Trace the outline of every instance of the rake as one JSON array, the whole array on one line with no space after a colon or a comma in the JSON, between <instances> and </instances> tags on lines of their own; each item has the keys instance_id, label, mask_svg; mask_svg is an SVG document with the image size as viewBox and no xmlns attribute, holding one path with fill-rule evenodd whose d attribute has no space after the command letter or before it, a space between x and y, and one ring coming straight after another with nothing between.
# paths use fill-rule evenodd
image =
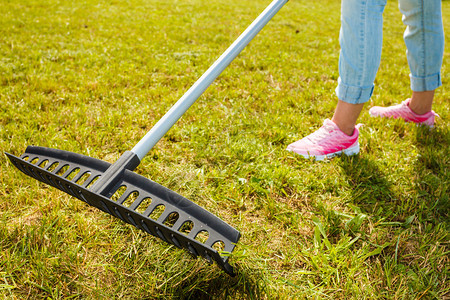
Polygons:
<instances>
[{"instance_id":1,"label":"rake","mask_svg":"<svg viewBox=\"0 0 450 300\"><path fill-rule=\"evenodd\" d=\"M263 11L239 37L154 126L136 145L133 149L122 154L117 161L112 164L104 161L75 153L46 147L28 146L23 154L19 157L6 153L13 165L28 176L50 185L76 198L177 247L185 249L195 257L201 256L211 263L215 261L225 272L234 277L235 273L228 260L240 237L241 233L208 211L173 191L149 179L133 172L143 158L164 135L259 32L289 0L275 0ZM206 240L198 238L201 234L208 236ZM122 193L119 198L115 199L119 189ZM161 214L157 217L152 217L157 210Z\"/></svg>"}]
</instances>

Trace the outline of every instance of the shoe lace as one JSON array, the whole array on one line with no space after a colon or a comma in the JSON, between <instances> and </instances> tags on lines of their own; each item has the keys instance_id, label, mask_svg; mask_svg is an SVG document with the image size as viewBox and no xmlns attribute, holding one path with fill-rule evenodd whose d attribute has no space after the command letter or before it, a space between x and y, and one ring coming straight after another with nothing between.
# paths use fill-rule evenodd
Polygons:
<instances>
[{"instance_id":1,"label":"shoe lace","mask_svg":"<svg viewBox=\"0 0 450 300\"><path fill-rule=\"evenodd\" d=\"M401 110L399 109L404 109L408 107L408 100L404 100L406 101L401 102L401 104L393 105L385 108L387 112L392 112L397 113Z\"/></svg>"},{"instance_id":2,"label":"shoe lace","mask_svg":"<svg viewBox=\"0 0 450 300\"><path fill-rule=\"evenodd\" d=\"M316 143L320 141L323 141L326 137L330 135L330 134L334 129L334 127L332 125L328 124L324 124L323 126L313 133L306 137L306 139L310 141L312 143Z\"/></svg>"}]
</instances>

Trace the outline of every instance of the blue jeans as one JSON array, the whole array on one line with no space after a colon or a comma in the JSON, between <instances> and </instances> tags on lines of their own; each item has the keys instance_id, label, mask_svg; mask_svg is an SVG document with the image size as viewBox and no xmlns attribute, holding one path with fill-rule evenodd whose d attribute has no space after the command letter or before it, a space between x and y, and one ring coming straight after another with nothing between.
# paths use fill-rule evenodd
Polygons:
<instances>
[{"instance_id":1,"label":"blue jeans","mask_svg":"<svg viewBox=\"0 0 450 300\"><path fill-rule=\"evenodd\" d=\"M336 92L338 99L350 103L357 104L367 102L373 94L375 77L380 63L382 44L383 13L387 0L342 0L341 13L340 45L341 49L339 61L339 77ZM442 85L440 73L443 59L444 47L444 37L441 8L441 0L399 0L399 7L403 16L402 20L406 27L404 34L404 40L407 47L407 57L410 70L411 89L416 92L433 90Z\"/></svg>"}]
</instances>

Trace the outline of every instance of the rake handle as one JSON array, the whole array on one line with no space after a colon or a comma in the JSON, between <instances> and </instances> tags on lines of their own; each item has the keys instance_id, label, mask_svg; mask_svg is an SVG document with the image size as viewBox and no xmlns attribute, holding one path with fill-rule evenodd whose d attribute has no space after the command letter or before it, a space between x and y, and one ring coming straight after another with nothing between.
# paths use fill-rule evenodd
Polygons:
<instances>
[{"instance_id":1,"label":"rake handle","mask_svg":"<svg viewBox=\"0 0 450 300\"><path fill-rule=\"evenodd\" d=\"M151 129L136 145L131 151L138 156L140 161L179 119L225 69L260 31L289 0L274 0L252 23L239 37L192 86Z\"/></svg>"}]
</instances>

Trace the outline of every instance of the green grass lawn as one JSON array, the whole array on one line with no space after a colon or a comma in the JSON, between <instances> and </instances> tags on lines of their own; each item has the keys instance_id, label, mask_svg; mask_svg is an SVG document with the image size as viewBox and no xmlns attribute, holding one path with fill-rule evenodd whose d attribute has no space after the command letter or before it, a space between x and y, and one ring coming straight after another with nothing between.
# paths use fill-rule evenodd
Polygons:
<instances>
[{"instance_id":1,"label":"green grass lawn","mask_svg":"<svg viewBox=\"0 0 450 300\"><path fill-rule=\"evenodd\" d=\"M385 13L384 47L375 93L361 115L361 153L354 157L341 157L322 162L302 159L284 150L288 144L319 128L323 120L331 116L336 103L334 92L338 76L340 0L291 0L144 159L136 172L173 190L213 213L243 233L230 259L238 275L232 278L203 259L194 259L185 251L172 246L17 171L2 153L0 160L0 299L152 299L161 298L228 299L450 299L449 221L450 145L449 121L450 115L450 53L446 47L442 72L443 85L436 93L434 109L440 116L433 131L400 121L369 118L367 111L370 106L396 104L409 96L409 74L402 35L404 28L396 1L389 1ZM113 162L125 151L131 149L271 1L263 0L170 0L83 0L2 0L0 8L0 151L19 155L31 144L70 151ZM442 1L447 43L450 39L450 1Z\"/></svg>"}]
</instances>

